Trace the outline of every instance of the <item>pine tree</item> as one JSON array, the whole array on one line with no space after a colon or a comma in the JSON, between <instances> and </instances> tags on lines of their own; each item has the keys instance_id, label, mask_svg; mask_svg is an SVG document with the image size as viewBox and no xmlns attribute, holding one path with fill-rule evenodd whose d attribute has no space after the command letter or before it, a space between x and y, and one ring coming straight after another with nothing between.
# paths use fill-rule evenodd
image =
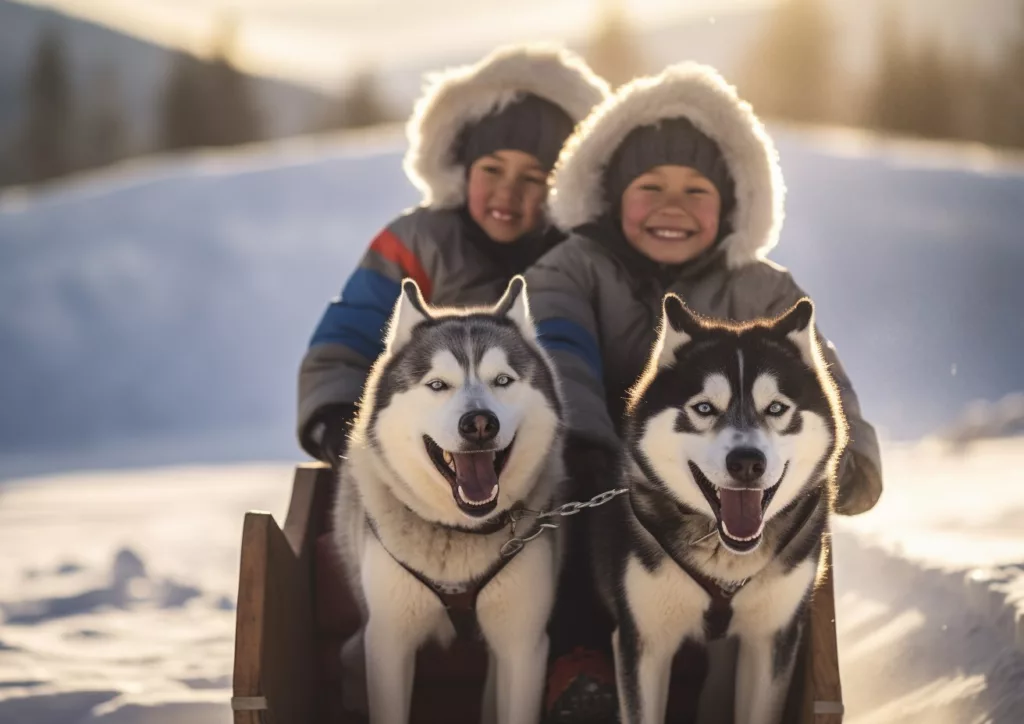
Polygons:
<instances>
[{"instance_id":1,"label":"pine tree","mask_svg":"<svg viewBox=\"0 0 1024 724\"><path fill-rule=\"evenodd\" d=\"M211 146L226 146L256 141L264 137L264 121L251 90L248 78L236 68L233 62L235 26L227 22L219 34L211 61L207 62L183 53L176 56L169 74L162 100L161 113L161 146L167 150Z\"/></svg>"},{"instance_id":2,"label":"pine tree","mask_svg":"<svg viewBox=\"0 0 1024 724\"><path fill-rule=\"evenodd\" d=\"M91 167L107 165L125 157L127 150L126 128L123 115L119 78L115 67L109 64L100 68L93 76L88 96L91 100L91 108L84 132L83 164Z\"/></svg>"},{"instance_id":3,"label":"pine tree","mask_svg":"<svg viewBox=\"0 0 1024 724\"><path fill-rule=\"evenodd\" d=\"M344 89L313 122L311 130L316 132L340 129L365 127L396 120L397 116L382 96L377 78L370 70L363 70L356 73Z\"/></svg>"},{"instance_id":4,"label":"pine tree","mask_svg":"<svg viewBox=\"0 0 1024 724\"><path fill-rule=\"evenodd\" d=\"M987 99L992 85L993 70L981 62L974 56L962 51L957 57L948 56L946 61L947 85L953 100L950 111L950 136L957 139L987 142L987 128L988 124L986 108Z\"/></svg>"},{"instance_id":5,"label":"pine tree","mask_svg":"<svg viewBox=\"0 0 1024 724\"><path fill-rule=\"evenodd\" d=\"M256 101L253 96L248 78L238 70L232 59L235 54L237 24L230 18L225 18L214 49L213 59L207 68L207 101L206 110L209 115L210 137L208 145L225 146L252 142L263 139L264 133L264 122Z\"/></svg>"},{"instance_id":6,"label":"pine tree","mask_svg":"<svg viewBox=\"0 0 1024 724\"><path fill-rule=\"evenodd\" d=\"M883 23L874 77L867 105L866 125L883 131L934 138L957 138L971 135L969 106L972 102L971 71L970 63L962 59L955 62L942 45L933 39L926 39L913 48L908 46L899 17L891 7Z\"/></svg>"},{"instance_id":7,"label":"pine tree","mask_svg":"<svg viewBox=\"0 0 1024 724\"><path fill-rule=\"evenodd\" d=\"M932 138L952 138L956 136L954 112L956 102L952 64L942 46L933 39L923 43L915 54L911 67L913 72L908 108L910 130L916 134Z\"/></svg>"},{"instance_id":8,"label":"pine tree","mask_svg":"<svg viewBox=\"0 0 1024 724\"><path fill-rule=\"evenodd\" d=\"M617 87L639 76L646 74L648 70L636 31L631 25L619 0L604 0L599 19L592 32L585 52L586 60L596 73L606 79L612 87Z\"/></svg>"},{"instance_id":9,"label":"pine tree","mask_svg":"<svg viewBox=\"0 0 1024 724\"><path fill-rule=\"evenodd\" d=\"M876 129L900 132L910 132L912 124L909 93L911 89L913 73L911 67L912 55L907 49L907 43L900 16L893 6L889 5L883 18L876 63L866 108L865 125Z\"/></svg>"},{"instance_id":10,"label":"pine tree","mask_svg":"<svg viewBox=\"0 0 1024 724\"><path fill-rule=\"evenodd\" d=\"M161 101L160 117L161 121L160 148L171 151L207 145L211 136L208 127L207 99L204 64L197 58L186 53L177 53L173 59Z\"/></svg>"},{"instance_id":11,"label":"pine tree","mask_svg":"<svg viewBox=\"0 0 1024 724\"><path fill-rule=\"evenodd\" d=\"M1024 0L1019 1L1019 16L1016 36L1004 54L1001 61L992 74L986 95L985 110L986 121L985 134L985 141L998 145L1017 147L1024 147Z\"/></svg>"},{"instance_id":12,"label":"pine tree","mask_svg":"<svg viewBox=\"0 0 1024 724\"><path fill-rule=\"evenodd\" d=\"M840 91L839 85L845 81L838 74L833 55L836 40L833 25L821 0L783 0L768 19L763 35L756 41L742 64L737 85L743 97L749 100L758 112L765 115L810 122L825 122L835 120L837 114L835 100Z\"/></svg>"},{"instance_id":13,"label":"pine tree","mask_svg":"<svg viewBox=\"0 0 1024 724\"><path fill-rule=\"evenodd\" d=\"M19 142L21 162L20 180L32 183L60 176L72 171L75 166L71 133L73 126L73 97L68 75L63 38L56 31L50 30L42 34L37 44L33 61L29 68L24 90L26 114Z\"/></svg>"}]
</instances>

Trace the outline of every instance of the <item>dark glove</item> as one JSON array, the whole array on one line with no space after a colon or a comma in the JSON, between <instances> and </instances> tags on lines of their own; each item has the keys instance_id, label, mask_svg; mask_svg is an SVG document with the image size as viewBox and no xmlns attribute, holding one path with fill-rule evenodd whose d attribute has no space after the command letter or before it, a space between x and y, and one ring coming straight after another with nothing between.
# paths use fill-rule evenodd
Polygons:
<instances>
[{"instance_id":1,"label":"dark glove","mask_svg":"<svg viewBox=\"0 0 1024 724\"><path fill-rule=\"evenodd\" d=\"M570 434L565 444L564 457L567 473L571 481L570 494L574 500L588 499L601 492L618 486L619 452L604 444Z\"/></svg>"},{"instance_id":2,"label":"dark glove","mask_svg":"<svg viewBox=\"0 0 1024 724\"><path fill-rule=\"evenodd\" d=\"M346 402L327 406L315 414L306 427L306 432L301 443L308 453L337 469L347 450L348 438L352 423L357 413L357 406Z\"/></svg>"},{"instance_id":3,"label":"dark glove","mask_svg":"<svg viewBox=\"0 0 1024 724\"><path fill-rule=\"evenodd\" d=\"M882 491L881 477L873 464L865 457L856 453L851 449L847 448L840 461L837 478L838 488L835 509L838 514L852 516L868 511L877 503Z\"/></svg>"}]
</instances>

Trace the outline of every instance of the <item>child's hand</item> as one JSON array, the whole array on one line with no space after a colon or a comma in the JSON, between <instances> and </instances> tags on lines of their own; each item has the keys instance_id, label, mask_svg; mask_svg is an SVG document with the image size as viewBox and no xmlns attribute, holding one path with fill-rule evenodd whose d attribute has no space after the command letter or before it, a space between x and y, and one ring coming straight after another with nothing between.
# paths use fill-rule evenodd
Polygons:
<instances>
[{"instance_id":1,"label":"child's hand","mask_svg":"<svg viewBox=\"0 0 1024 724\"><path fill-rule=\"evenodd\" d=\"M567 472L572 481L573 495L590 496L614 487L617 482L617 452L602 444L571 435L566 443L564 456Z\"/></svg>"},{"instance_id":2,"label":"child's hand","mask_svg":"<svg viewBox=\"0 0 1024 724\"><path fill-rule=\"evenodd\" d=\"M319 441L320 459L336 470L339 469L347 449L349 431L357 411L356 406L351 404L337 404L326 409L320 414L321 419L319 424L323 426Z\"/></svg>"},{"instance_id":3,"label":"child's hand","mask_svg":"<svg viewBox=\"0 0 1024 724\"><path fill-rule=\"evenodd\" d=\"M881 492L881 481L873 465L867 459L847 448L840 460L837 481L838 488L835 509L841 515L857 515L871 509L876 504Z\"/></svg>"}]
</instances>

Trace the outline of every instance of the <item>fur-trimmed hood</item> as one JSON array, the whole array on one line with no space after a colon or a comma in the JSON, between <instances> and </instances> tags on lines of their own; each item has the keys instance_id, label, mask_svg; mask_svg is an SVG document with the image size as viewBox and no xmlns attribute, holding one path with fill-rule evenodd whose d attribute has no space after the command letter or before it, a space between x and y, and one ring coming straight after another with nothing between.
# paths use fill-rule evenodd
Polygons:
<instances>
[{"instance_id":1,"label":"fur-trimmed hood","mask_svg":"<svg viewBox=\"0 0 1024 724\"><path fill-rule=\"evenodd\" d=\"M685 117L720 147L735 185L735 204L730 217L732 232L721 242L728 266L732 269L762 258L777 244L783 220L785 188L774 144L751 108L713 68L695 63L682 63L668 68L657 76L638 79L624 86L595 109L567 141L554 171L550 216L554 223L566 230L595 221L606 211L604 171L614 152L632 129L675 117Z\"/></svg>"},{"instance_id":2,"label":"fur-trimmed hood","mask_svg":"<svg viewBox=\"0 0 1024 724\"><path fill-rule=\"evenodd\" d=\"M457 206L465 201L465 169L455 158L455 145L463 128L484 117L525 93L531 93L560 106L574 122L579 122L610 93L607 83L596 75L579 56L557 46L543 45L518 45L498 49L476 64L452 68L428 76L424 93L417 102L406 129L409 146L403 164L407 176L422 193L424 206L442 208Z\"/></svg>"}]
</instances>

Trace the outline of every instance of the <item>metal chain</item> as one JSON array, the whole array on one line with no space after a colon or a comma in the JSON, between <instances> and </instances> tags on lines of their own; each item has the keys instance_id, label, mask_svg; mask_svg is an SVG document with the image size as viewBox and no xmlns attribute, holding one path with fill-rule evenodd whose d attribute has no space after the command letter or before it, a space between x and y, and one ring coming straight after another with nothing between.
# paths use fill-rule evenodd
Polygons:
<instances>
[{"instance_id":1,"label":"metal chain","mask_svg":"<svg viewBox=\"0 0 1024 724\"><path fill-rule=\"evenodd\" d=\"M725 591L730 594L734 594L746 585L752 579L748 577L735 582L727 582L719 580L718 585Z\"/></svg>"},{"instance_id":2,"label":"metal chain","mask_svg":"<svg viewBox=\"0 0 1024 724\"><path fill-rule=\"evenodd\" d=\"M542 522L547 519L572 516L586 509L598 507L629 491L627 487L623 487L602 492L587 501L579 501L569 502L549 511L534 511L526 509L515 510L510 513L511 526L509 539L502 545L500 552L503 557L509 557L518 553L529 542L535 539L548 530L555 530L560 527L558 523ZM516 536L516 522L527 517L534 517L538 521L536 530L526 536Z\"/></svg>"},{"instance_id":3,"label":"metal chain","mask_svg":"<svg viewBox=\"0 0 1024 724\"><path fill-rule=\"evenodd\" d=\"M718 533L717 527L713 526L709 532L705 535L701 537L694 541L691 545L695 545L700 543L710 538Z\"/></svg>"}]
</instances>

